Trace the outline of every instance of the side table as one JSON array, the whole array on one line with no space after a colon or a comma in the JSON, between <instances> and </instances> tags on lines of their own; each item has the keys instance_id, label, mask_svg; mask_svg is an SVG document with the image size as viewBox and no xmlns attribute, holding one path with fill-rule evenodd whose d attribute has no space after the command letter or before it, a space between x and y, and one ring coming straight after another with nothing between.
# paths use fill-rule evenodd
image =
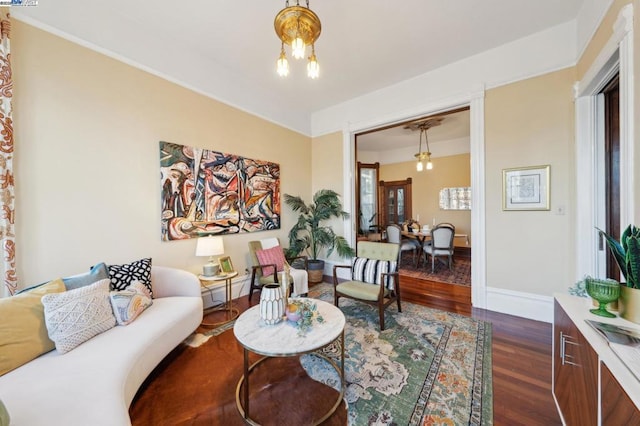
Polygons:
<instances>
[{"instance_id":1,"label":"side table","mask_svg":"<svg viewBox=\"0 0 640 426\"><path fill-rule=\"evenodd\" d=\"M244 356L243 363L243 373L236 388L236 403L238 411L246 423L253 425L259 424L250 415L249 380L253 369L263 362L276 357L292 357L310 353L327 361L340 377L340 389L337 399L331 408L319 419L314 421L313 425L319 425L329 418L336 410L341 403L346 389L344 374L344 329L346 320L341 310L330 303L314 299L318 310L324 319L323 323L314 323L309 331L303 336L299 335L297 327L284 320L274 325L266 325L261 319L259 305L249 308L239 317L234 326L234 333L237 340L243 347ZM340 350L340 366L333 360L321 353L316 351L335 342L339 342ZM253 364L249 366L249 352L264 356ZM277 413L281 424L286 424L286 413Z\"/></svg>"},{"instance_id":2,"label":"side table","mask_svg":"<svg viewBox=\"0 0 640 426\"><path fill-rule=\"evenodd\" d=\"M225 281L225 302L220 306L204 309L205 314L218 311L225 311L227 314L227 319L219 322L207 322L203 321L200 325L207 327L217 327L228 323L234 320L239 316L239 312L238 308L234 307L232 301L232 279L238 275L237 271L223 275L218 275L209 277L202 275L198 275L201 285L205 287L220 281Z\"/></svg>"}]
</instances>

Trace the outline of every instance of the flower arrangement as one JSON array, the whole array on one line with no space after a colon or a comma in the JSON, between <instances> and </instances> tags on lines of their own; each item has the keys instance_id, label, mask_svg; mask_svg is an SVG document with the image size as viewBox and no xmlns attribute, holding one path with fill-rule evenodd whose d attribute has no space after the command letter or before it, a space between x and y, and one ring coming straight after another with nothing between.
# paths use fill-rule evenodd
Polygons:
<instances>
[{"instance_id":1,"label":"flower arrangement","mask_svg":"<svg viewBox=\"0 0 640 426\"><path fill-rule=\"evenodd\" d=\"M318 323L323 323L324 319L320 313L318 312L316 303L306 299L290 299L286 309L286 313L287 319L295 325L298 329L298 336L304 336L312 328L314 316Z\"/></svg>"}]
</instances>

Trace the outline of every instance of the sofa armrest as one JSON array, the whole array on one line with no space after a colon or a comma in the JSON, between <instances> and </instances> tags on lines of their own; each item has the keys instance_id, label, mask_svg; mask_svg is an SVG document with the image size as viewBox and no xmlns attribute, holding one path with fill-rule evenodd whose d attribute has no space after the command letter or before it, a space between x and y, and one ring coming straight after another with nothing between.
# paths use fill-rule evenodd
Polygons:
<instances>
[{"instance_id":1,"label":"sofa armrest","mask_svg":"<svg viewBox=\"0 0 640 426\"><path fill-rule=\"evenodd\" d=\"M177 296L184 296L201 297L201 285L197 276L190 272L175 268L160 266L152 266L151 279L154 298Z\"/></svg>"}]
</instances>

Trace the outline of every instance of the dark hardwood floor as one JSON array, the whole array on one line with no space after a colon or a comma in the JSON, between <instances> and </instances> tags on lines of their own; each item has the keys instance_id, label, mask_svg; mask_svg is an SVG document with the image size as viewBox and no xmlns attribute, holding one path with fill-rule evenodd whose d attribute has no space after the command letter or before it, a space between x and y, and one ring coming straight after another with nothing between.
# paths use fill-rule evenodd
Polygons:
<instances>
[{"instance_id":1,"label":"dark hardwood floor","mask_svg":"<svg viewBox=\"0 0 640 426\"><path fill-rule=\"evenodd\" d=\"M462 289L449 289L451 297L447 296L447 290L441 284L430 282L405 281L401 278L403 300L472 317L492 323L493 337L492 343L494 420L494 425L562 425L551 392L551 356L552 328L549 324L470 307L470 296L461 295ZM170 391L160 378L167 377L169 382L184 381L186 377L171 377L175 373L172 364L173 358L183 350L179 347L162 362L141 388L129 409L133 425L186 424L202 424L219 425L243 424L234 404L233 391L241 366L241 356L230 356L235 351L230 348L238 346L231 332L226 332L215 338L221 346L221 359L211 360L217 380L211 382L213 393L218 395L206 415L199 413L202 418L195 418L188 407L171 407L154 405L157 393ZM344 424L346 420L343 407L326 423L332 425ZM235 300L234 304L244 311L249 305L249 299L245 296ZM193 406L201 405L202 391L193 389ZM167 418L163 413L181 411L182 420ZM253 304L259 303L259 295L254 293ZM296 385L308 389L309 382ZM205 400L211 405L211 398L204 396ZM211 321L217 321L212 317L207 317Z\"/></svg>"}]
</instances>

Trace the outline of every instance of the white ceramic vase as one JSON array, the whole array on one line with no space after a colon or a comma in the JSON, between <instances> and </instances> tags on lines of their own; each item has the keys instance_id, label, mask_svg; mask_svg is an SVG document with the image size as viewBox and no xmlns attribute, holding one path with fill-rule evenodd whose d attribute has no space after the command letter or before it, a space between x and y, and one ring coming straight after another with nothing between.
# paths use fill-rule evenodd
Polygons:
<instances>
[{"instance_id":1,"label":"white ceramic vase","mask_svg":"<svg viewBox=\"0 0 640 426\"><path fill-rule=\"evenodd\" d=\"M281 321L285 314L284 303L281 288L279 284L266 284L262 290L260 300L260 312L262 320L267 324L270 325L276 324Z\"/></svg>"}]
</instances>

